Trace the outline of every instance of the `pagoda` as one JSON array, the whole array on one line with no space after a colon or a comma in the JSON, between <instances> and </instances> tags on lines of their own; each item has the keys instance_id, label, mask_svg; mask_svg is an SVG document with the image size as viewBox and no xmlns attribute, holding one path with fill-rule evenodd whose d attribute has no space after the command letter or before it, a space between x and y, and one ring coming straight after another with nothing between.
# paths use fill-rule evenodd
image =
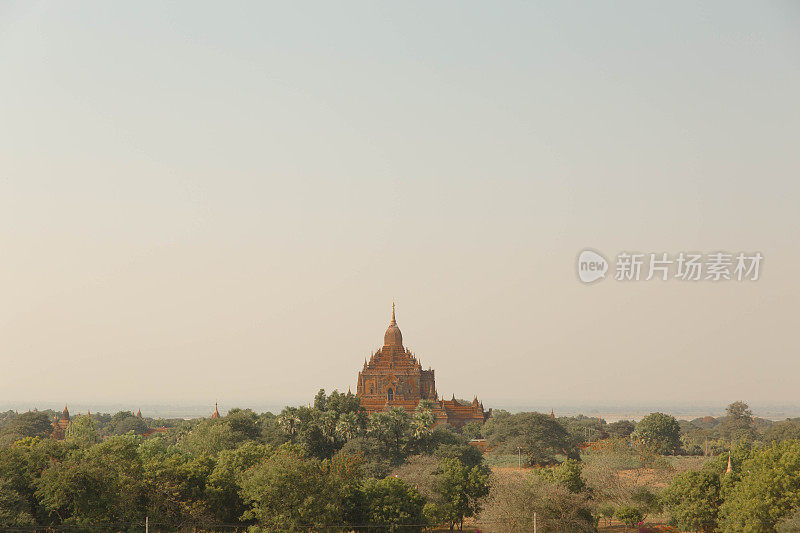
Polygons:
<instances>
[{"instance_id":1,"label":"pagoda","mask_svg":"<svg viewBox=\"0 0 800 533\"><path fill-rule=\"evenodd\" d=\"M359 373L356 394L361 404L370 416L378 412L386 411L394 407L401 407L412 413L422 400L430 400L437 424L449 424L456 427L460 427L469 422L483 423L488 417L491 411L485 412L482 404L475 396L471 403L464 403L456 400L454 394L451 400L440 399L436 390L434 370L430 369L425 370L415 354L403 346L403 337L395 318L395 306L393 302L391 321L384 335L384 346L372 354Z\"/></svg>"}]
</instances>

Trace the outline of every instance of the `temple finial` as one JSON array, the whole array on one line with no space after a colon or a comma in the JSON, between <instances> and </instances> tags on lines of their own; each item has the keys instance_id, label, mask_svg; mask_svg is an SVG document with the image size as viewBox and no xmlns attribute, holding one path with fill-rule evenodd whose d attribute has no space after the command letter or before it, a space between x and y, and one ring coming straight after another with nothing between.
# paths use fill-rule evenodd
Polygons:
<instances>
[{"instance_id":1,"label":"temple finial","mask_svg":"<svg viewBox=\"0 0 800 533\"><path fill-rule=\"evenodd\" d=\"M395 312L395 304L393 300L392 307L392 312L391 323L392 325L396 325Z\"/></svg>"}]
</instances>

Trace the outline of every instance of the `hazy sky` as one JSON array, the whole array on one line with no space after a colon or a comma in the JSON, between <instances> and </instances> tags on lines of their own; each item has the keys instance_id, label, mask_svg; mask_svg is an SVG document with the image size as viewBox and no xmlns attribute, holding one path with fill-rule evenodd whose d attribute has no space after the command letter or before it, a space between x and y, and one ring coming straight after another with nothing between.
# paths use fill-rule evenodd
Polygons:
<instances>
[{"instance_id":1,"label":"hazy sky","mask_svg":"<svg viewBox=\"0 0 800 533\"><path fill-rule=\"evenodd\" d=\"M2 2L0 15L0 402L211 403L218 398L224 407L305 402L320 388L354 389L364 357L381 344L394 297L405 344L435 370L439 394L482 399L486 407L517 403L531 406L744 401L799 403L798 303L800 299L800 6L795 2L369 2L206 3L202 2ZM760 281L747 283L615 282L582 285L576 278L575 257L585 246L604 252L759 251L765 256Z\"/></svg>"}]
</instances>

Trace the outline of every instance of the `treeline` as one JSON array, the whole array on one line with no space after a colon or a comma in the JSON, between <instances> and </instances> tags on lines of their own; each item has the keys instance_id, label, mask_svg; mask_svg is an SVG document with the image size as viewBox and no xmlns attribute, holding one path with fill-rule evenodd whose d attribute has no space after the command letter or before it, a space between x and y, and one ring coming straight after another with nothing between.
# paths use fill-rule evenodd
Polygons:
<instances>
[{"instance_id":1,"label":"treeline","mask_svg":"<svg viewBox=\"0 0 800 533\"><path fill-rule=\"evenodd\" d=\"M684 530L710 532L764 532L795 533L800 531L800 440L791 440L756 443L743 442L733 447L729 454L720 455L704 465L700 470L687 472L678 475L660 496L669 513L674 524ZM727 467L729 456L731 467L729 472Z\"/></svg>"},{"instance_id":2,"label":"treeline","mask_svg":"<svg viewBox=\"0 0 800 533\"><path fill-rule=\"evenodd\" d=\"M484 425L470 424L459 430L435 424L430 403L422 402L413 414L397 408L368 418L354 395L320 391L308 407L288 407L277 415L233 408L225 417L185 421L141 419L126 411L112 415L73 416L63 441L49 439L53 418L48 412L7 413L0 428L0 527L140 529L146 516L156 529L218 529L223 525L272 531L313 530L410 531L436 527L460 527L466 519L489 531L531 531L534 512L541 531L596 531L600 524L616 521L631 526L653 518L688 531L796 531L800 520L800 442L795 437L796 419L769 425L753 417L745 403L730 404L726 417L687 422L656 412L639 421L606 422L602 419L582 416L557 418L545 414L496 411ZM713 457L696 456L699 442ZM468 441L481 438L484 454ZM164 432L150 433L154 426L167 426Z\"/></svg>"},{"instance_id":3,"label":"treeline","mask_svg":"<svg viewBox=\"0 0 800 533\"><path fill-rule=\"evenodd\" d=\"M489 472L479 451L467 444L467 438L449 428L437 427L429 404L422 403L413 415L400 408L367 418L354 395L320 391L311 407L287 408L277 416L235 409L222 418L185 421L164 433L142 438L132 430L124 435L102 436L90 415L75 416L63 441L46 438L47 430L35 413L20 414L0 429L0 438L23 437L0 447L0 527L76 525L122 530L142 525L146 517L161 529L206 528L229 524L281 531L353 527L363 530L383 530L393 526L416 531L435 524L458 525L481 509L479 503L489 492ZM388 475L415 457L407 476Z\"/></svg>"},{"instance_id":4,"label":"treeline","mask_svg":"<svg viewBox=\"0 0 800 533\"><path fill-rule=\"evenodd\" d=\"M37 410L19 413L10 410L0 414L0 445L9 444L26 437L35 436L47 437L51 435L54 429L53 422L61 417L62 413L51 410ZM95 434L101 437L132 433L138 435L146 433L153 428L176 427L183 423L184 419L143 418L135 415L129 411L120 411L115 414L98 413L91 414L92 423Z\"/></svg>"}]
</instances>

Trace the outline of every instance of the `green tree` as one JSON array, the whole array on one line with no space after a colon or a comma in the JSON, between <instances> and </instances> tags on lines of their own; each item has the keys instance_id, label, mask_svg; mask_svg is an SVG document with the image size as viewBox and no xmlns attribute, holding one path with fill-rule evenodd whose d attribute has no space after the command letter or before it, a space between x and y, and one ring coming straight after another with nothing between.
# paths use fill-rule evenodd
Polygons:
<instances>
[{"instance_id":1,"label":"green tree","mask_svg":"<svg viewBox=\"0 0 800 533\"><path fill-rule=\"evenodd\" d=\"M611 503L606 503L600 505L597 509L597 513L599 517L605 518L606 522L606 526L611 526L611 520L614 518L616 511L615 507Z\"/></svg>"},{"instance_id":2,"label":"green tree","mask_svg":"<svg viewBox=\"0 0 800 533\"><path fill-rule=\"evenodd\" d=\"M528 533L533 531L534 512L536 514L538 531L572 532L596 532L596 520L593 518L586 493L573 493L559 483L551 483L542 477L529 474L525 476L507 476L497 478L477 520L481 530L502 533Z\"/></svg>"},{"instance_id":3,"label":"green tree","mask_svg":"<svg viewBox=\"0 0 800 533\"><path fill-rule=\"evenodd\" d=\"M764 439L768 441L778 441L794 439L800 440L800 419L794 418L796 419L789 419L775 423L765 432Z\"/></svg>"},{"instance_id":4,"label":"green tree","mask_svg":"<svg viewBox=\"0 0 800 533\"><path fill-rule=\"evenodd\" d=\"M778 522L793 513L800 505L800 441L783 441L752 450L749 457L742 462L741 467L735 469L734 474L739 480L729 488L723 491L724 501L720 508L720 525L723 531L752 532L765 532L774 531Z\"/></svg>"},{"instance_id":5,"label":"green tree","mask_svg":"<svg viewBox=\"0 0 800 533\"><path fill-rule=\"evenodd\" d=\"M209 509L205 496L205 488L214 464L213 459L206 455L195 457L173 446L167 446L158 438L141 444L138 450L143 466L142 477L147 513L151 520L167 524L200 525L212 522L212 513Z\"/></svg>"},{"instance_id":6,"label":"green tree","mask_svg":"<svg viewBox=\"0 0 800 533\"><path fill-rule=\"evenodd\" d=\"M16 445L0 447L0 527L10 528L35 525L35 516L36 502L32 485L34 478L30 466L29 450L27 446Z\"/></svg>"},{"instance_id":7,"label":"green tree","mask_svg":"<svg viewBox=\"0 0 800 533\"><path fill-rule=\"evenodd\" d=\"M0 445L5 444L9 444L27 437L48 437L53 430L53 428L50 417L44 412L32 411L13 416L0 430Z\"/></svg>"},{"instance_id":8,"label":"green tree","mask_svg":"<svg viewBox=\"0 0 800 533\"><path fill-rule=\"evenodd\" d=\"M631 499L632 504L641 511L644 517L650 514L657 514L663 512L663 504L659 496L646 487L640 486L632 490Z\"/></svg>"},{"instance_id":9,"label":"green tree","mask_svg":"<svg viewBox=\"0 0 800 533\"><path fill-rule=\"evenodd\" d=\"M432 455L440 461L447 459L457 459L469 468L481 465L483 464L483 455L480 450L468 444L462 443L455 443L451 444L441 444L435 450Z\"/></svg>"},{"instance_id":10,"label":"green tree","mask_svg":"<svg viewBox=\"0 0 800 533\"><path fill-rule=\"evenodd\" d=\"M324 467L317 459L305 457L294 449L284 446L268 459L252 467L244 474L241 484L241 496L250 509L243 515L243 519L256 519L261 526L282 531L299 531L327 525L341 523L342 511L337 504L337 491Z\"/></svg>"},{"instance_id":11,"label":"green tree","mask_svg":"<svg viewBox=\"0 0 800 533\"><path fill-rule=\"evenodd\" d=\"M342 441L346 442L358 436L363 430L362 424L357 414L350 412L340 415L336 424L336 431L337 435Z\"/></svg>"},{"instance_id":12,"label":"green tree","mask_svg":"<svg viewBox=\"0 0 800 533\"><path fill-rule=\"evenodd\" d=\"M131 432L135 435L141 435L145 433L149 430L149 427L144 420L135 416L130 415L126 417L117 419L114 423L114 435L125 435Z\"/></svg>"},{"instance_id":13,"label":"green tree","mask_svg":"<svg viewBox=\"0 0 800 533\"><path fill-rule=\"evenodd\" d=\"M179 438L178 445L183 451L197 455L206 454L212 456L218 455L221 451L234 449L250 438L250 432L242 431L226 417L218 419L205 419L195 424ZM260 436L260 430L256 428L255 434Z\"/></svg>"},{"instance_id":14,"label":"green tree","mask_svg":"<svg viewBox=\"0 0 800 533\"><path fill-rule=\"evenodd\" d=\"M356 457L363 461L362 469L367 476L378 478L384 478L389 472L392 465L383 443L378 440L374 435L367 435L354 438L348 441L338 453L337 455Z\"/></svg>"},{"instance_id":15,"label":"green tree","mask_svg":"<svg viewBox=\"0 0 800 533\"><path fill-rule=\"evenodd\" d=\"M70 524L110 524L135 522L143 518L144 496L142 481L142 465L137 451L138 439L130 435L110 438L87 449L73 449L63 462L52 462L35 482L37 489L36 494L47 513L57 515L60 521Z\"/></svg>"},{"instance_id":16,"label":"green tree","mask_svg":"<svg viewBox=\"0 0 800 533\"><path fill-rule=\"evenodd\" d=\"M628 438L634 430L636 425L635 422L628 420L621 420L616 422L611 423L606 426L606 431L610 436L620 438Z\"/></svg>"},{"instance_id":17,"label":"green tree","mask_svg":"<svg viewBox=\"0 0 800 533\"><path fill-rule=\"evenodd\" d=\"M679 527L692 531L712 532L717 528L719 507L722 502L720 491L721 487L719 474L706 470L686 472L675 477L673 481L663 495L663 500L667 509Z\"/></svg>"},{"instance_id":18,"label":"green tree","mask_svg":"<svg viewBox=\"0 0 800 533\"><path fill-rule=\"evenodd\" d=\"M109 430L112 434L125 434L117 431L117 425L122 421L128 418L136 416L130 411L119 411L112 416L108 421L107 425Z\"/></svg>"},{"instance_id":19,"label":"green tree","mask_svg":"<svg viewBox=\"0 0 800 533\"><path fill-rule=\"evenodd\" d=\"M482 439L482 424L475 422L469 422L461 428L462 434L468 439Z\"/></svg>"},{"instance_id":20,"label":"green tree","mask_svg":"<svg viewBox=\"0 0 800 533\"><path fill-rule=\"evenodd\" d=\"M216 521L220 523L234 523L240 520L247 508L239 492L239 485L245 472L250 468L269 458L273 452L271 446L246 442L234 450L225 450L221 451L211 473L208 477L205 489L205 498Z\"/></svg>"},{"instance_id":21,"label":"green tree","mask_svg":"<svg viewBox=\"0 0 800 533\"><path fill-rule=\"evenodd\" d=\"M482 498L489 494L489 473L487 468L482 466L467 467L459 459L443 459L436 475L435 490L438 496L436 504L440 507L442 515L449 524L451 529L458 523L460 529L463 528L463 518L472 516L480 511L480 503Z\"/></svg>"},{"instance_id":22,"label":"green tree","mask_svg":"<svg viewBox=\"0 0 800 533\"><path fill-rule=\"evenodd\" d=\"M495 446L497 451L501 453L517 453L518 448L526 455L528 464L553 464L558 462L557 455L566 456L566 458L579 459L578 447L575 440L558 421L547 415L539 413L524 413L512 414L505 412L499 412L491 417L484 426L484 433L490 446Z\"/></svg>"},{"instance_id":23,"label":"green tree","mask_svg":"<svg viewBox=\"0 0 800 533\"><path fill-rule=\"evenodd\" d=\"M326 394L324 389L320 389L315 396L314 401L314 409L321 411L325 411L326 409L327 399Z\"/></svg>"},{"instance_id":24,"label":"green tree","mask_svg":"<svg viewBox=\"0 0 800 533\"><path fill-rule=\"evenodd\" d=\"M229 411L223 420L231 429L237 442L256 441L261 438L262 429L259 423L258 415L249 409L244 409L234 408Z\"/></svg>"},{"instance_id":25,"label":"green tree","mask_svg":"<svg viewBox=\"0 0 800 533\"><path fill-rule=\"evenodd\" d=\"M420 530L424 524L423 508L425 503L424 499L415 488L405 483L401 478L388 477L381 480L369 479L364 482L363 490L366 513L366 519L368 523L379 527L381 531L405 531Z\"/></svg>"},{"instance_id":26,"label":"green tree","mask_svg":"<svg viewBox=\"0 0 800 533\"><path fill-rule=\"evenodd\" d=\"M753 423L753 414L749 407L749 405L741 401L737 401L728 405L726 409L727 416L732 420L738 421L742 421L746 423Z\"/></svg>"},{"instance_id":27,"label":"green tree","mask_svg":"<svg viewBox=\"0 0 800 533\"><path fill-rule=\"evenodd\" d=\"M680 434L680 427L677 421L673 416L661 413L651 413L637 424L633 434L636 439L648 449L656 453L667 455L674 454L679 450L681 445Z\"/></svg>"},{"instance_id":28,"label":"green tree","mask_svg":"<svg viewBox=\"0 0 800 533\"><path fill-rule=\"evenodd\" d=\"M74 416L66 432L66 440L79 446L87 447L99 442L100 438L95 428L92 416Z\"/></svg>"},{"instance_id":29,"label":"green tree","mask_svg":"<svg viewBox=\"0 0 800 533\"><path fill-rule=\"evenodd\" d=\"M411 421L411 431L413 439L419 442L425 440L431 433L431 431L436 422L436 418L432 411L432 402L428 400L423 400L419 402Z\"/></svg>"},{"instance_id":30,"label":"green tree","mask_svg":"<svg viewBox=\"0 0 800 533\"><path fill-rule=\"evenodd\" d=\"M605 421L598 417L589 417L580 413L575 417L558 417L558 423L563 426L576 442L587 442L596 441L607 436L605 429Z\"/></svg>"},{"instance_id":31,"label":"green tree","mask_svg":"<svg viewBox=\"0 0 800 533\"><path fill-rule=\"evenodd\" d=\"M387 454L393 461L398 462L403 460L407 454L407 446L411 439L411 420L409 415L403 407L393 407L391 410L374 414L369 421L369 433L375 437L385 446Z\"/></svg>"},{"instance_id":32,"label":"green tree","mask_svg":"<svg viewBox=\"0 0 800 533\"><path fill-rule=\"evenodd\" d=\"M625 530L626 532L628 527L632 527L642 521L644 517L640 509L631 505L623 505L616 509L615 518L625 525Z\"/></svg>"},{"instance_id":33,"label":"green tree","mask_svg":"<svg viewBox=\"0 0 800 533\"><path fill-rule=\"evenodd\" d=\"M742 441L753 441L758 435L755 426L753 415L747 404L740 401L730 403L726 409L727 415L715 429L718 434L726 440L735 442Z\"/></svg>"},{"instance_id":34,"label":"green tree","mask_svg":"<svg viewBox=\"0 0 800 533\"><path fill-rule=\"evenodd\" d=\"M587 489L586 482L582 475L583 465L578 461L573 459L570 459L552 468L543 469L533 474L538 475L552 483L559 483L573 493L579 493Z\"/></svg>"}]
</instances>

